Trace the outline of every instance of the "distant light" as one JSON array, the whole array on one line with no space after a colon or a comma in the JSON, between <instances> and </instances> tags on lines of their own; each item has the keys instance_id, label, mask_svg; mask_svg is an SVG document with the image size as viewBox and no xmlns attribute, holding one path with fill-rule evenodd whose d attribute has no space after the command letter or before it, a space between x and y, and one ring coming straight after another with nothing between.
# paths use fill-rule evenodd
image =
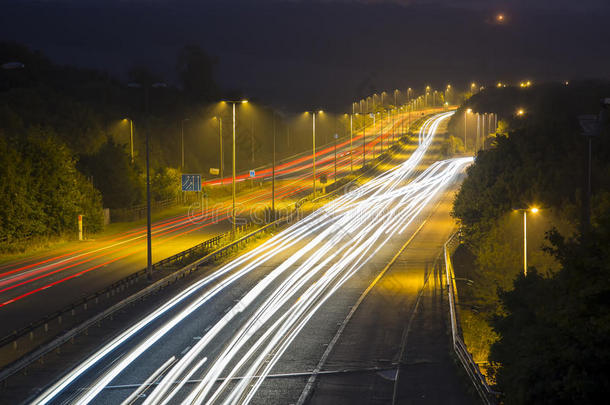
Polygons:
<instances>
[{"instance_id":1,"label":"distant light","mask_svg":"<svg viewBox=\"0 0 610 405\"><path fill-rule=\"evenodd\" d=\"M565 81L564 83L567 87L569 85L569 81Z\"/></svg>"},{"instance_id":2,"label":"distant light","mask_svg":"<svg viewBox=\"0 0 610 405\"><path fill-rule=\"evenodd\" d=\"M505 20L505 16L503 14L499 14L496 16L496 20L499 22L503 22Z\"/></svg>"},{"instance_id":3,"label":"distant light","mask_svg":"<svg viewBox=\"0 0 610 405\"><path fill-rule=\"evenodd\" d=\"M321 114L324 112L323 110L319 110L318 113Z\"/></svg>"},{"instance_id":4,"label":"distant light","mask_svg":"<svg viewBox=\"0 0 610 405\"><path fill-rule=\"evenodd\" d=\"M243 104L247 104L248 102L249 101L245 99L240 102Z\"/></svg>"},{"instance_id":5,"label":"distant light","mask_svg":"<svg viewBox=\"0 0 610 405\"><path fill-rule=\"evenodd\" d=\"M536 207L534 207L529 210L533 213L538 213L539 211L540 210Z\"/></svg>"},{"instance_id":6,"label":"distant light","mask_svg":"<svg viewBox=\"0 0 610 405\"><path fill-rule=\"evenodd\" d=\"M498 88L502 87L504 85L500 82L498 82L497 85Z\"/></svg>"},{"instance_id":7,"label":"distant light","mask_svg":"<svg viewBox=\"0 0 610 405\"><path fill-rule=\"evenodd\" d=\"M470 108L469 108L465 111L468 113L472 113L472 109Z\"/></svg>"},{"instance_id":8,"label":"distant light","mask_svg":"<svg viewBox=\"0 0 610 405\"><path fill-rule=\"evenodd\" d=\"M522 109L518 109L517 111L517 115L519 116L523 116L525 113L526 112Z\"/></svg>"}]
</instances>

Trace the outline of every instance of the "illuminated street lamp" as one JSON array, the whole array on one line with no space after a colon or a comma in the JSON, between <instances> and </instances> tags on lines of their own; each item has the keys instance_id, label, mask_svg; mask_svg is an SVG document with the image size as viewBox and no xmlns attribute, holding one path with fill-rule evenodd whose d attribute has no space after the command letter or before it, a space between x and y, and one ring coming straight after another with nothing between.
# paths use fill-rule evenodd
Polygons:
<instances>
[{"instance_id":1,"label":"illuminated street lamp","mask_svg":"<svg viewBox=\"0 0 610 405\"><path fill-rule=\"evenodd\" d=\"M464 151L466 151L466 147L467 131L467 114L473 113L471 108L469 108L465 111L464 116Z\"/></svg>"},{"instance_id":2,"label":"illuminated street lamp","mask_svg":"<svg viewBox=\"0 0 610 405\"><path fill-rule=\"evenodd\" d=\"M156 82L149 85L144 85L134 82L126 84L130 88L138 89L143 88L144 92L144 100L146 115L144 128L145 136L145 152L146 174L147 226L147 278L150 282L152 279L152 230L151 207L151 196L150 173L150 151L149 130L149 88L154 88L154 89L167 87L167 84L162 82Z\"/></svg>"},{"instance_id":3,"label":"illuminated street lamp","mask_svg":"<svg viewBox=\"0 0 610 405\"><path fill-rule=\"evenodd\" d=\"M527 209L517 209L514 211L523 212L523 235L524 235L523 239L524 243L523 248L524 248L523 253L523 268L524 276L527 276L527 213L528 211L533 214L539 213L539 208L534 207Z\"/></svg>"},{"instance_id":4,"label":"illuminated street lamp","mask_svg":"<svg viewBox=\"0 0 610 405\"><path fill-rule=\"evenodd\" d=\"M363 120L363 124L362 128L363 132L363 144L362 153L363 161L362 168L364 168L366 164L366 118L366 114L362 114ZM354 114L357 115L361 115L358 113Z\"/></svg>"},{"instance_id":5,"label":"illuminated street lamp","mask_svg":"<svg viewBox=\"0 0 610 405\"><path fill-rule=\"evenodd\" d=\"M234 238L236 229L236 166L236 104L245 104L249 102L246 99L238 101L233 101L225 100L224 102L232 105L232 118L233 122L232 129L232 234Z\"/></svg>"},{"instance_id":6,"label":"illuminated street lamp","mask_svg":"<svg viewBox=\"0 0 610 405\"><path fill-rule=\"evenodd\" d=\"M516 111L516 115L521 117L522 116L525 114L525 110L521 108L520 108Z\"/></svg>"},{"instance_id":7,"label":"illuminated street lamp","mask_svg":"<svg viewBox=\"0 0 610 405\"><path fill-rule=\"evenodd\" d=\"M316 195L316 165L315 167L316 159L316 146L315 142L316 138L316 114L320 114L323 113L323 109L318 111L308 111L308 113L312 114L312 157L313 179L313 199Z\"/></svg>"},{"instance_id":8,"label":"illuminated street lamp","mask_svg":"<svg viewBox=\"0 0 610 405\"><path fill-rule=\"evenodd\" d=\"M222 129L222 119L220 116L216 116L213 118L218 120L219 134L219 169L220 173L221 185L222 185L224 177L224 161L223 150Z\"/></svg>"}]
</instances>

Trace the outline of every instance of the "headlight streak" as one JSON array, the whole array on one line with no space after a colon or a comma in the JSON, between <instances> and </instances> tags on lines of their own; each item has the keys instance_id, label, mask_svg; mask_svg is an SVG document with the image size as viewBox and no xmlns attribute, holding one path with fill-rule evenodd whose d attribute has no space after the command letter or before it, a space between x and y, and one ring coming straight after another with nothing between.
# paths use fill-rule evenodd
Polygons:
<instances>
[{"instance_id":1,"label":"headlight streak","mask_svg":"<svg viewBox=\"0 0 610 405\"><path fill-rule=\"evenodd\" d=\"M294 312L288 322L284 320L289 312L285 312L283 316L271 327L266 327L266 332L257 342L252 345L248 353L241 357L240 361L229 374L229 378L235 375L241 366L257 349L270 332L276 331L266 349L261 352L257 359L244 374L248 376L258 375L257 381L243 401L247 403L260 385L277 360L302 328L310 317L315 313L315 309L305 314L306 305L315 304L319 296L303 294L293 309L303 308L300 312ZM244 378L237 385L223 403L237 403L236 399L250 383L251 378ZM357 266L353 266L332 288L321 300L325 301L338 288L362 267L362 263ZM203 390L197 397L192 393L183 403L201 403L205 397L207 390ZM207 402L213 403L220 395L229 380L225 380L212 397L207 398ZM323 278L311 287L310 291L318 290L322 293L321 287L331 284ZM377 237L381 235L382 231L376 231L374 236L367 240L369 247L377 241ZM269 356L275 344L282 339L282 343L270 359ZM337 275L341 271L344 263L338 262L334 265ZM209 390L218 376L207 380ZM381 248L392 235L377 245L377 250ZM305 316L304 320L296 326L293 325L299 318ZM282 322L285 324L282 329L275 331L276 327ZM261 372L257 372L257 368L265 364L265 369ZM449 177L456 172L449 167ZM293 328L292 332L288 335L289 328ZM226 359L216 359L225 363ZM374 256L374 252L367 257Z\"/></svg>"},{"instance_id":2,"label":"headlight streak","mask_svg":"<svg viewBox=\"0 0 610 405\"><path fill-rule=\"evenodd\" d=\"M258 247L222 267L217 271L194 284L170 300L109 343L43 393L34 403L47 403L103 358L166 312L214 281L231 272L236 271L204 293L196 300L147 337L118 361L79 399L78 403L87 403L97 396L102 389L143 353L181 321L206 302L239 278L253 270L274 256L306 238L317 234L332 235L330 239L335 244L345 236L338 236L342 231L352 239L343 246L334 246L327 242L319 246L323 238L316 237L295 255L291 256L271 278L265 277L242 304L248 306L275 278L312 249L320 250L320 254L313 254L288 278L294 285L284 283L277 293L265 301L266 306L256 312L265 323L294 295L296 284L301 290L307 281L325 266L314 262L327 255L326 264L343 254L280 318L286 325L276 324L283 330L294 329L294 337L319 306L333 292L368 261L373 243L385 232L387 241L393 234L382 223L397 225L396 215L400 215L399 209L416 207L430 200L434 195L433 191L426 192L427 199L416 194L425 190L424 178L430 184L434 184L434 179L426 177L412 182L413 186L400 187L400 183L412 173L425 153L440 122L449 117L451 113L436 115L424 124L425 130L420 131L421 144L407 161L354 191L336 199L299 222L274 236ZM206 336L173 366L169 373L176 380L196 358L215 335L227 325L228 320L224 318L212 327ZM167 385L159 384L147 399L153 402L167 401ZM350 222L355 222L351 206L361 211L365 218L376 218L368 224L363 220L350 227ZM261 323L241 329L243 338L249 339L262 327ZM239 306L227 313L231 319L247 307ZM209 370L225 369L226 365L215 360ZM196 371L191 367L180 381L184 382ZM376 205L390 210L381 215L373 209ZM399 217L412 219L416 216L403 213ZM367 209L366 201L358 201L364 198L372 198ZM177 388L168 393L171 399L177 392ZM202 391L195 388L192 393L201 398L197 393ZM243 346L243 342L234 339L236 345ZM225 351L226 359L233 357ZM250 368L259 368L255 362ZM287 345L294 338L287 338ZM323 291L328 291L327 295L321 296ZM384 201L385 191L389 197ZM462 158L462 166L467 163ZM214 380L204 379L208 383ZM303 322L295 323L300 318ZM357 229L364 224L363 229Z\"/></svg>"}]
</instances>

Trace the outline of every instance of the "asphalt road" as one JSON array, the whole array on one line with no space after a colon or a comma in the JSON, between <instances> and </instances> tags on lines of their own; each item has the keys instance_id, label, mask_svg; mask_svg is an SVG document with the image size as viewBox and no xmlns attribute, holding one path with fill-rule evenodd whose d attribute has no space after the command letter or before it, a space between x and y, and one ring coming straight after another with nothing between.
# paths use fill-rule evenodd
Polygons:
<instances>
[{"instance_id":1,"label":"asphalt road","mask_svg":"<svg viewBox=\"0 0 610 405\"><path fill-rule=\"evenodd\" d=\"M395 333L377 335L370 328L404 330L405 320L402 312L383 316L374 312L412 303L423 285L422 263L432 262L440 244L452 228L447 216L448 210L447 197L471 158L462 158L428 164L426 155L438 127L448 118L445 113L425 125L421 144L407 160L359 188L335 200L224 266L204 272L205 276L171 298L155 303L156 308L103 346L43 392L33 403L120 403L133 394L137 403L211 403L295 403L338 329L360 296L408 239L421 244L412 262L406 255L389 274L402 281L389 297L374 290L359 310L323 366L336 367L346 360L359 369L370 360L380 362L377 353L385 353L389 367L396 352ZM313 400L323 401L340 393L324 375L315 386ZM436 289L432 288L425 294L434 305ZM351 353L349 345L357 339L361 348ZM405 369L399 387L408 380L409 370ZM397 302L394 297L397 293L403 298ZM411 344L404 346L408 356ZM438 200L444 201L435 212ZM431 215L429 224L423 221ZM148 379L154 383L143 385Z\"/></svg>"},{"instance_id":2,"label":"asphalt road","mask_svg":"<svg viewBox=\"0 0 610 405\"><path fill-rule=\"evenodd\" d=\"M145 227L139 225L133 228L101 238L80 243L71 243L63 247L17 261L4 263L0 267L0 338L9 333L60 309L82 297L89 295L136 271L146 267L146 250ZM204 241L219 233L229 230L231 225L228 219L231 212L230 200L211 207L205 207L205 213L201 217L201 208L184 209L183 214L153 222L153 262L161 260ZM277 206L281 209L310 193L312 189L311 172L311 155L305 155L284 162L277 166L276 196ZM240 193L237 200L237 210L242 222L258 218L262 219L261 209L270 206L271 195L270 184L270 168L258 171L256 180L262 184ZM360 167L363 157L361 153L363 138L361 132L354 135L353 145L354 154L350 155L350 140L337 143L337 177L341 177ZM392 123L386 120L381 124L377 122L377 132L383 133L382 137L374 138L372 128L367 128L367 160L371 160L375 154L379 152L382 138L386 147L392 136ZM317 177L326 176L332 183L335 172L334 146L327 146L319 149L316 154ZM393 123L396 129L400 128L404 116ZM247 173L237 179L241 182L245 181Z\"/></svg>"}]
</instances>

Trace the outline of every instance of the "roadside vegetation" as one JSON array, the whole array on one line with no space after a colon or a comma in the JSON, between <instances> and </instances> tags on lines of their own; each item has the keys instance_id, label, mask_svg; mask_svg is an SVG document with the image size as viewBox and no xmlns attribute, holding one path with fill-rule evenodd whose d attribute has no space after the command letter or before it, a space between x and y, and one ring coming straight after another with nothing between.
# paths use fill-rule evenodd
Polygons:
<instances>
[{"instance_id":1,"label":"roadside vegetation","mask_svg":"<svg viewBox=\"0 0 610 405\"><path fill-rule=\"evenodd\" d=\"M450 132L461 134L459 119L469 107L475 112L496 112L500 120L499 130L486 141L486 150L480 151L454 202L453 215L461 222L463 243L454 256L461 305L460 311L465 340L476 361L482 364L508 404L545 403L596 403L599 394L608 391L610 362L609 338L610 272L610 124L606 122L599 137L593 140L592 181L592 232L582 234L582 205L586 174L586 142L579 127L578 115L599 113L601 98L610 96L610 84L605 82L583 82L566 84L543 84L527 88L492 88L473 96L459 110L450 124ZM523 214L514 209L538 207L538 214L528 213L528 276L523 276Z\"/></svg>"}]
</instances>

